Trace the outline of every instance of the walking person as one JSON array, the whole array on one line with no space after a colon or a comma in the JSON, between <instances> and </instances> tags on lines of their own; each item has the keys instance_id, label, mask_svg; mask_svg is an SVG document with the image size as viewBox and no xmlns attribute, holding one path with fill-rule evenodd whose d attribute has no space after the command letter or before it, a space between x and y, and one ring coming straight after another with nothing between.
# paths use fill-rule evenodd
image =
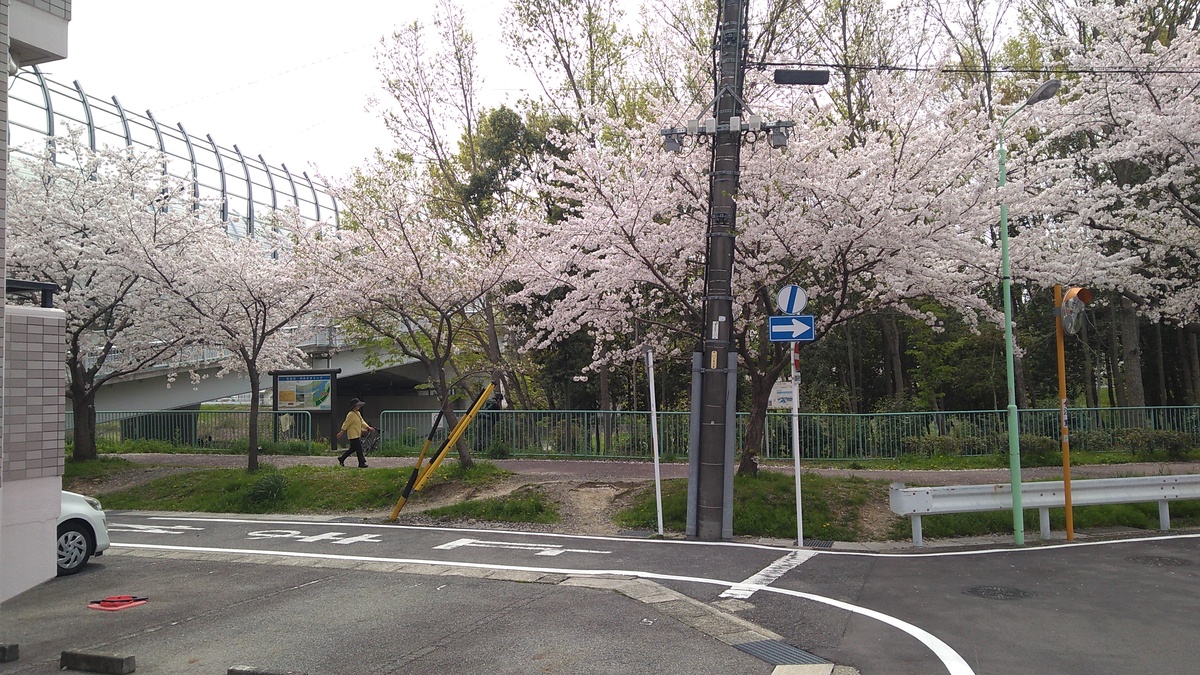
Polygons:
<instances>
[{"instance_id":1,"label":"walking person","mask_svg":"<svg viewBox=\"0 0 1200 675\"><path fill-rule=\"evenodd\" d=\"M361 410L366 402L354 397L351 402L351 409L347 414L344 422L336 437L340 438L344 433L349 441L349 448L339 456L338 461L339 465L344 466L344 462L352 453L357 455L359 468L367 468L362 443L362 436L365 431L375 432L375 428L366 423L361 414Z\"/></svg>"}]
</instances>

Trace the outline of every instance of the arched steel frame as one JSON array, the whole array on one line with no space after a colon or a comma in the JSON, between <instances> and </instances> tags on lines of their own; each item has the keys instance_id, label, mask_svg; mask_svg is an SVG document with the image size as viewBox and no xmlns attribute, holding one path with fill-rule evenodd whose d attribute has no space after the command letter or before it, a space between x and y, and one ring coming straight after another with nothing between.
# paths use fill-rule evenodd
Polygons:
<instances>
[{"instance_id":1,"label":"arched steel frame","mask_svg":"<svg viewBox=\"0 0 1200 675\"><path fill-rule=\"evenodd\" d=\"M218 145L211 135L196 137L189 134L181 123L177 123L179 138L175 138L175 128L164 128L149 109L143 115L126 109L114 95L110 101L89 96L78 80L66 86L48 78L36 65L22 70L9 81L10 113L9 117L10 145L14 153L37 153L40 149L29 144L42 142L54 152L54 138L72 126L81 128L87 135L88 146L94 150L116 145L154 149L164 153L163 173L187 170L173 161L185 162L192 169L180 178L191 180L193 197L221 199L223 217L227 222L235 215L230 200L245 204L246 235L253 236L264 212L281 208L280 195L288 195L287 201L298 209L302 218L310 222L327 218L336 227L340 217L340 206L328 187L317 182L305 171L295 175L283 164L272 166L260 154L247 156L236 144L230 149ZM298 189L300 178L306 183L305 190ZM180 140L187 152L178 152ZM242 167L240 173L234 169L235 163ZM276 175L287 181L275 181Z\"/></svg>"}]
</instances>

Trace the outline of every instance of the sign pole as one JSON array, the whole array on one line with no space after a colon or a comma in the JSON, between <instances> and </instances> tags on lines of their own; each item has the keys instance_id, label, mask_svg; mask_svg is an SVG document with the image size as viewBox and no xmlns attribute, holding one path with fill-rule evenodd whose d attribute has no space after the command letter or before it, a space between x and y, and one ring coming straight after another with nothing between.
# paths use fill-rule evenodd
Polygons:
<instances>
[{"instance_id":1,"label":"sign pole","mask_svg":"<svg viewBox=\"0 0 1200 675\"><path fill-rule=\"evenodd\" d=\"M792 395L792 451L794 462L796 502L797 536L797 547L804 547L802 509L800 451L798 416L799 376L799 359L800 347L799 343L793 343L791 365Z\"/></svg>"},{"instance_id":2,"label":"sign pole","mask_svg":"<svg viewBox=\"0 0 1200 675\"><path fill-rule=\"evenodd\" d=\"M652 446L656 499L658 535L661 539L664 534L661 480L659 459L660 455L659 448L659 441L657 421L657 411L653 354L652 350L648 348L646 352L646 359L648 370L649 394L651 417Z\"/></svg>"}]
</instances>

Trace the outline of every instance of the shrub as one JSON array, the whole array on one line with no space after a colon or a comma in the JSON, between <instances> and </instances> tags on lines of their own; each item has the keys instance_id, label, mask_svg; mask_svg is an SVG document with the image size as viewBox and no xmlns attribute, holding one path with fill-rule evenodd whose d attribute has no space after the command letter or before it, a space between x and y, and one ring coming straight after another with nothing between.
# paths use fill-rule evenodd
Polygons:
<instances>
[{"instance_id":1,"label":"shrub","mask_svg":"<svg viewBox=\"0 0 1200 675\"><path fill-rule=\"evenodd\" d=\"M507 459L513 455L513 449L509 443L497 440L491 443L486 452L486 456L491 459Z\"/></svg>"},{"instance_id":2,"label":"shrub","mask_svg":"<svg viewBox=\"0 0 1200 675\"><path fill-rule=\"evenodd\" d=\"M1086 431L1079 431L1069 432L1070 449L1074 450L1077 449L1082 451L1097 452L1109 452L1113 450L1112 436L1107 432L1100 430L1088 430Z\"/></svg>"},{"instance_id":3,"label":"shrub","mask_svg":"<svg viewBox=\"0 0 1200 675\"><path fill-rule=\"evenodd\" d=\"M271 469L267 469L257 478L244 495L244 500L249 507L256 508L265 508L283 501L286 491L288 482L286 477L281 472Z\"/></svg>"},{"instance_id":4,"label":"shrub","mask_svg":"<svg viewBox=\"0 0 1200 675\"><path fill-rule=\"evenodd\" d=\"M1050 437L1030 434L1020 435L1019 440L1022 467L1053 466L1061 463L1061 447L1058 441Z\"/></svg>"},{"instance_id":5,"label":"shrub","mask_svg":"<svg viewBox=\"0 0 1200 675\"><path fill-rule=\"evenodd\" d=\"M957 438L943 435L923 435L902 437L902 447L904 454L917 455L928 457L943 456L954 456L959 455L966 439Z\"/></svg>"},{"instance_id":6,"label":"shrub","mask_svg":"<svg viewBox=\"0 0 1200 675\"><path fill-rule=\"evenodd\" d=\"M1192 449L1193 443L1191 437L1183 432L1164 430L1158 430L1141 427L1121 429L1116 435L1116 442L1122 446L1136 457L1141 456L1148 459L1154 455L1156 450L1162 450L1167 457L1172 460L1182 459Z\"/></svg>"}]
</instances>

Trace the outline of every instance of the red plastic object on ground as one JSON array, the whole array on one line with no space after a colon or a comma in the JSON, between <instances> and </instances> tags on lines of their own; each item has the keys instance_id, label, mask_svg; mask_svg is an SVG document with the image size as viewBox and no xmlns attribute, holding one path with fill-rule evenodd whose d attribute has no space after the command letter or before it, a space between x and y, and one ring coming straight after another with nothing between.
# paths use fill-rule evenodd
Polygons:
<instances>
[{"instance_id":1,"label":"red plastic object on ground","mask_svg":"<svg viewBox=\"0 0 1200 675\"><path fill-rule=\"evenodd\" d=\"M93 601L88 604L88 608L109 611L115 611L144 604L147 602L148 598L128 595L119 595L115 596L109 596L101 600Z\"/></svg>"}]
</instances>

